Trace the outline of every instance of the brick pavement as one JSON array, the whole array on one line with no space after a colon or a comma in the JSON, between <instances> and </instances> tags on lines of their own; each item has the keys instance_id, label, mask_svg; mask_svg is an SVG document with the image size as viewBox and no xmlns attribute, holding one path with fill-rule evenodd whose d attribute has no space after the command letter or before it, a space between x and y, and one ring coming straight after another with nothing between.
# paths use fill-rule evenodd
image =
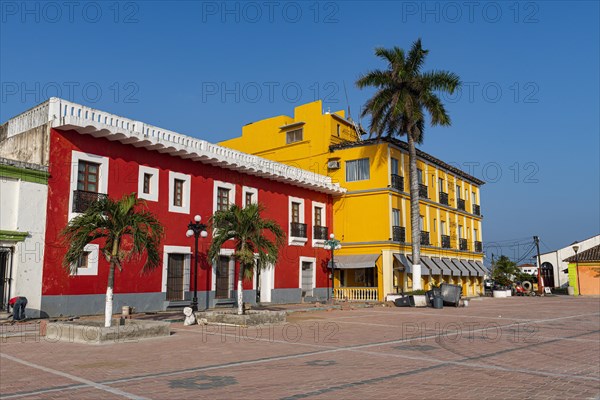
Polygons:
<instances>
[{"instance_id":1,"label":"brick pavement","mask_svg":"<svg viewBox=\"0 0 600 400\"><path fill-rule=\"evenodd\" d=\"M600 298L545 297L473 300L467 308L424 309L383 307L292 313L287 324L244 329L236 327L198 326L185 327L180 323L172 324L172 337L99 346L70 343L52 343L40 337L13 337L0 341L0 398L5 399L106 399L121 398L172 399L196 397L222 399L238 398L253 399L355 398L492 399L498 398L583 399L600 399Z\"/></svg>"}]
</instances>

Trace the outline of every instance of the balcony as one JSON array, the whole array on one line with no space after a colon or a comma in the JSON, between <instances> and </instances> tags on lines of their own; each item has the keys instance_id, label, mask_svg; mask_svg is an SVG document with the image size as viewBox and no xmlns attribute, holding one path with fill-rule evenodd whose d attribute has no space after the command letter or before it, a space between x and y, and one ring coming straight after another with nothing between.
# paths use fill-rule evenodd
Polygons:
<instances>
[{"instance_id":1,"label":"balcony","mask_svg":"<svg viewBox=\"0 0 600 400\"><path fill-rule=\"evenodd\" d=\"M480 205L476 204L473 204L473 214L478 215L480 216L481 214Z\"/></svg>"},{"instance_id":2,"label":"balcony","mask_svg":"<svg viewBox=\"0 0 600 400\"><path fill-rule=\"evenodd\" d=\"M291 226L290 233L292 237L305 238L307 238L307 225L303 223L293 222L292 221Z\"/></svg>"},{"instance_id":3,"label":"balcony","mask_svg":"<svg viewBox=\"0 0 600 400\"><path fill-rule=\"evenodd\" d=\"M430 237L429 232L423 231L421 231L421 245L430 245Z\"/></svg>"},{"instance_id":4,"label":"balcony","mask_svg":"<svg viewBox=\"0 0 600 400\"><path fill-rule=\"evenodd\" d=\"M404 191L404 178L401 176L395 174L391 174L391 185L393 189L396 189L400 191Z\"/></svg>"},{"instance_id":5,"label":"balcony","mask_svg":"<svg viewBox=\"0 0 600 400\"><path fill-rule=\"evenodd\" d=\"M466 211L465 206L465 200L463 199L458 198L457 201L457 209L459 210Z\"/></svg>"},{"instance_id":6,"label":"balcony","mask_svg":"<svg viewBox=\"0 0 600 400\"><path fill-rule=\"evenodd\" d=\"M428 187L425 185L420 183L419 186L419 197L422 198L427 199L428 197Z\"/></svg>"},{"instance_id":7,"label":"balcony","mask_svg":"<svg viewBox=\"0 0 600 400\"><path fill-rule=\"evenodd\" d=\"M328 238L328 227L322 226L314 226L313 229L313 239L318 240L327 240Z\"/></svg>"},{"instance_id":8,"label":"balcony","mask_svg":"<svg viewBox=\"0 0 600 400\"><path fill-rule=\"evenodd\" d=\"M475 241L474 244L474 248L475 252L482 253L482 242L478 241Z\"/></svg>"},{"instance_id":9,"label":"balcony","mask_svg":"<svg viewBox=\"0 0 600 400\"><path fill-rule=\"evenodd\" d=\"M397 226L393 226L393 241L404 243L406 240L405 227Z\"/></svg>"},{"instance_id":10,"label":"balcony","mask_svg":"<svg viewBox=\"0 0 600 400\"><path fill-rule=\"evenodd\" d=\"M96 201L107 198L107 195L105 194L80 190L75 190L73 193L73 203L72 208L73 212L78 213L82 213L86 211L90 206L90 205Z\"/></svg>"},{"instance_id":11,"label":"balcony","mask_svg":"<svg viewBox=\"0 0 600 400\"><path fill-rule=\"evenodd\" d=\"M440 204L447 205L449 205L448 198L448 194L444 192L439 192L439 200Z\"/></svg>"},{"instance_id":12,"label":"balcony","mask_svg":"<svg viewBox=\"0 0 600 400\"><path fill-rule=\"evenodd\" d=\"M459 239L459 249L462 250L468 250L468 244L467 239Z\"/></svg>"},{"instance_id":13,"label":"balcony","mask_svg":"<svg viewBox=\"0 0 600 400\"><path fill-rule=\"evenodd\" d=\"M451 247L450 242L450 236L448 235L441 235L441 247L444 248L449 248Z\"/></svg>"},{"instance_id":14,"label":"balcony","mask_svg":"<svg viewBox=\"0 0 600 400\"><path fill-rule=\"evenodd\" d=\"M348 287L346 288L335 288L334 293L334 297L336 300L357 301L378 301L378 288L374 287Z\"/></svg>"}]
</instances>

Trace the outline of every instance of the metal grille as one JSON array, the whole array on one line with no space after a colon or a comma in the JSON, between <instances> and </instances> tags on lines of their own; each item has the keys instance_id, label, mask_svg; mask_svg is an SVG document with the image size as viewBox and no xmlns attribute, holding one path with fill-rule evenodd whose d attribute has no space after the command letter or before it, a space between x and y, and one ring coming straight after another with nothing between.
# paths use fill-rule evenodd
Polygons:
<instances>
[{"instance_id":1,"label":"metal grille","mask_svg":"<svg viewBox=\"0 0 600 400\"><path fill-rule=\"evenodd\" d=\"M405 227L397 226L393 226L393 241L402 242L402 243L406 241L405 238Z\"/></svg>"},{"instance_id":2,"label":"metal grille","mask_svg":"<svg viewBox=\"0 0 600 400\"><path fill-rule=\"evenodd\" d=\"M481 215L481 213L480 206L477 204L473 204L473 214L477 215Z\"/></svg>"},{"instance_id":3,"label":"metal grille","mask_svg":"<svg viewBox=\"0 0 600 400\"><path fill-rule=\"evenodd\" d=\"M86 211L90 206L94 202L103 199L108 195L99 193L80 190L75 190L73 193L73 212L82 213Z\"/></svg>"},{"instance_id":4,"label":"metal grille","mask_svg":"<svg viewBox=\"0 0 600 400\"><path fill-rule=\"evenodd\" d=\"M306 238L307 236L306 228L307 226L306 224L297 222L292 222L291 225L291 236L295 237Z\"/></svg>"},{"instance_id":5,"label":"metal grille","mask_svg":"<svg viewBox=\"0 0 600 400\"><path fill-rule=\"evenodd\" d=\"M465 201L466 200L458 198L460 199L457 199L457 207L460 211L461 210L465 211Z\"/></svg>"},{"instance_id":6,"label":"metal grille","mask_svg":"<svg viewBox=\"0 0 600 400\"><path fill-rule=\"evenodd\" d=\"M328 228L323 226L314 226L314 239L319 240L327 240L328 238Z\"/></svg>"},{"instance_id":7,"label":"metal grille","mask_svg":"<svg viewBox=\"0 0 600 400\"><path fill-rule=\"evenodd\" d=\"M427 199L428 197L428 187L425 185L420 183L419 186L419 197L422 198Z\"/></svg>"},{"instance_id":8,"label":"metal grille","mask_svg":"<svg viewBox=\"0 0 600 400\"><path fill-rule=\"evenodd\" d=\"M216 271L216 290L215 297L221 299L225 298L229 298L230 279L229 274L229 258L225 256L220 256Z\"/></svg>"},{"instance_id":9,"label":"metal grille","mask_svg":"<svg viewBox=\"0 0 600 400\"><path fill-rule=\"evenodd\" d=\"M430 243L429 237L429 232L425 231L422 231L421 234L421 245L429 245Z\"/></svg>"},{"instance_id":10,"label":"metal grille","mask_svg":"<svg viewBox=\"0 0 600 400\"><path fill-rule=\"evenodd\" d=\"M184 283L184 254L168 254L167 279L167 284L166 297L167 301L179 301L184 299L183 283Z\"/></svg>"},{"instance_id":11,"label":"metal grille","mask_svg":"<svg viewBox=\"0 0 600 400\"><path fill-rule=\"evenodd\" d=\"M467 239L465 239L461 238L460 240L459 238L459 249L462 250L468 250L468 244Z\"/></svg>"},{"instance_id":12,"label":"metal grille","mask_svg":"<svg viewBox=\"0 0 600 400\"><path fill-rule=\"evenodd\" d=\"M448 198L448 194L444 192L440 192L439 194L440 198L440 204L449 205Z\"/></svg>"},{"instance_id":13,"label":"metal grille","mask_svg":"<svg viewBox=\"0 0 600 400\"><path fill-rule=\"evenodd\" d=\"M482 242L480 241L475 241L474 243L474 247L476 252L482 252Z\"/></svg>"},{"instance_id":14,"label":"metal grille","mask_svg":"<svg viewBox=\"0 0 600 400\"><path fill-rule=\"evenodd\" d=\"M441 247L444 248L449 248L451 247L450 242L450 236L446 235L441 235Z\"/></svg>"},{"instance_id":15,"label":"metal grille","mask_svg":"<svg viewBox=\"0 0 600 400\"><path fill-rule=\"evenodd\" d=\"M392 174L391 177L392 188L402 191L404 191L404 178L401 176L394 174Z\"/></svg>"}]
</instances>

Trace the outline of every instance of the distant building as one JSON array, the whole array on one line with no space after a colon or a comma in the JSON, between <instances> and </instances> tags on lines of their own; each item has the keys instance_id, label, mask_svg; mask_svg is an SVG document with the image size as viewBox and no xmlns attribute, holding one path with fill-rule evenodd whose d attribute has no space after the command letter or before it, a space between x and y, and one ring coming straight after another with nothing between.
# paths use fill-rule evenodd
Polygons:
<instances>
[{"instance_id":1,"label":"distant building","mask_svg":"<svg viewBox=\"0 0 600 400\"><path fill-rule=\"evenodd\" d=\"M572 256L564 260L568 265L569 285L573 287L576 295L600 295L600 245L595 246L582 252L578 252L577 256Z\"/></svg>"},{"instance_id":2,"label":"distant building","mask_svg":"<svg viewBox=\"0 0 600 400\"><path fill-rule=\"evenodd\" d=\"M579 254L595 246L600 245L600 234L592 237L576 242L557 250L545 253L540 255L540 259L542 268L541 273L544 278L548 278L550 282L554 282L554 287L566 287L569 285L568 262L564 261L567 258L575 255L575 251L573 249L573 245L576 244L579 246L578 251Z\"/></svg>"},{"instance_id":3,"label":"distant building","mask_svg":"<svg viewBox=\"0 0 600 400\"><path fill-rule=\"evenodd\" d=\"M520 272L530 274L533 275L537 275L537 271L538 269L536 265L525 263L527 264L523 264L516 266L522 271Z\"/></svg>"}]
</instances>

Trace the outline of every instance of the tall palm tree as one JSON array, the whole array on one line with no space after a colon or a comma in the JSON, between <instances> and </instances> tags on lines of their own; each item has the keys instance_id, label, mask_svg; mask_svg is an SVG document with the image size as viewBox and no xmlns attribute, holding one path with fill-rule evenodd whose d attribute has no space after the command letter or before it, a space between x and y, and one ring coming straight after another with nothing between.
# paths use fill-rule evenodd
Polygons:
<instances>
[{"instance_id":1,"label":"tall palm tree","mask_svg":"<svg viewBox=\"0 0 600 400\"><path fill-rule=\"evenodd\" d=\"M113 291L115 267L122 271L124 261L129 261L134 257L139 259L145 251L147 256L143 271L149 270L158 266L160 262L159 246L164 233L162 225L152 213L144 209L139 209L146 203L142 200L137 199L136 194L124 195L120 200L106 198L93 202L85 212L71 220L62 232L63 239L68 248L63 260L63 265L75 274L81 257L87 244L96 241L100 241L100 250L106 258L109 264L109 271L106 295L105 316L105 327L110 327L113 307ZM123 246L124 242L131 244Z\"/></svg>"},{"instance_id":2,"label":"tall palm tree","mask_svg":"<svg viewBox=\"0 0 600 400\"><path fill-rule=\"evenodd\" d=\"M238 314L243 314L243 296L242 279L252 279L253 275L255 262L258 261L258 268L264 268L268 265L274 265L278 258L278 250L284 243L286 235L279 225L275 221L263 219L260 215L264 208L256 204L250 204L243 208L233 205L228 210L218 211L212 216L210 222L213 229L215 229L208 255L208 258L214 262L218 262L221 247L229 240L233 240L235 249L234 258L239 263L240 269L238 274L237 291ZM270 233L274 240L270 239L265 233Z\"/></svg>"},{"instance_id":3,"label":"tall palm tree","mask_svg":"<svg viewBox=\"0 0 600 400\"><path fill-rule=\"evenodd\" d=\"M403 49L396 47L390 49L376 48L375 55L387 62L387 70L374 70L360 76L356 83L359 88L374 87L378 90L366 103L362 113L363 117L367 115L371 116L370 129L379 137L407 136L409 159L411 211L411 237L413 264L413 287L421 290L420 247L420 236L419 190L417 170L416 144L423 143L426 114L429 114L431 125L451 126L450 118L442 102L436 93L441 92L453 93L461 84L459 77L451 72L438 70L423 72L422 70L428 51L422 48L421 40L417 39L406 56Z\"/></svg>"}]
</instances>

